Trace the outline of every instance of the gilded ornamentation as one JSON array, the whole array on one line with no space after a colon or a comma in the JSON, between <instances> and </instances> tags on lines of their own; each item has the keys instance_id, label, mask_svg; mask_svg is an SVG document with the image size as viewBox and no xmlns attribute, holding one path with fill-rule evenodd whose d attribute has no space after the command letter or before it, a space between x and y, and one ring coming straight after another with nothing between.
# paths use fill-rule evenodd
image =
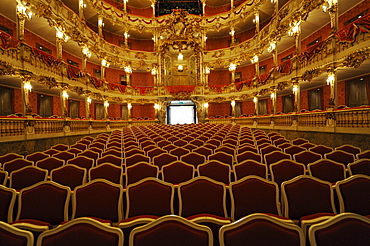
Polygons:
<instances>
[{"instance_id":1,"label":"gilded ornamentation","mask_svg":"<svg viewBox=\"0 0 370 246\"><path fill-rule=\"evenodd\" d=\"M0 75L15 75L16 71L11 65L6 62L0 61Z\"/></svg>"},{"instance_id":2,"label":"gilded ornamentation","mask_svg":"<svg viewBox=\"0 0 370 246\"><path fill-rule=\"evenodd\" d=\"M370 47L369 49L355 52L349 55L345 58L343 62L343 66L357 68L362 65L363 62L370 59Z\"/></svg>"},{"instance_id":3,"label":"gilded ornamentation","mask_svg":"<svg viewBox=\"0 0 370 246\"><path fill-rule=\"evenodd\" d=\"M37 82L46 86L50 89L54 87L57 87L58 86L58 82L54 79L56 78L45 76L41 76L37 78L36 79Z\"/></svg>"},{"instance_id":4,"label":"gilded ornamentation","mask_svg":"<svg viewBox=\"0 0 370 246\"><path fill-rule=\"evenodd\" d=\"M141 52L137 52L135 55L135 58L142 60L146 60L147 59L147 55L145 53Z\"/></svg>"}]
</instances>

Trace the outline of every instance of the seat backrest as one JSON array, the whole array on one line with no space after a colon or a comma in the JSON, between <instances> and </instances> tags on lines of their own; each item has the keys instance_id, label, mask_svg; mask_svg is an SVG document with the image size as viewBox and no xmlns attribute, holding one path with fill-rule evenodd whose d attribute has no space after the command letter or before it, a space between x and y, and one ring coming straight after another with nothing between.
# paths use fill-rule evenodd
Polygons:
<instances>
[{"instance_id":1,"label":"seat backrest","mask_svg":"<svg viewBox=\"0 0 370 246\"><path fill-rule=\"evenodd\" d=\"M185 246L189 245L196 246L213 246L213 236L212 231L209 227L197 224L179 216L170 215L166 215L152 222L140 227L133 229L130 235L129 242L129 246L164 245L168 245Z\"/></svg>"},{"instance_id":2,"label":"seat backrest","mask_svg":"<svg viewBox=\"0 0 370 246\"><path fill-rule=\"evenodd\" d=\"M173 149L172 149L168 152L171 154L177 156L180 160L180 157L186 154L190 153L190 150L180 147L177 148Z\"/></svg>"},{"instance_id":3,"label":"seat backrest","mask_svg":"<svg viewBox=\"0 0 370 246\"><path fill-rule=\"evenodd\" d=\"M167 153L168 152L160 148L156 147L155 148L151 148L148 152L147 150L147 156L148 156L152 159L156 156L157 156L163 153Z\"/></svg>"},{"instance_id":4,"label":"seat backrest","mask_svg":"<svg viewBox=\"0 0 370 246\"><path fill-rule=\"evenodd\" d=\"M348 164L347 167L348 167L349 175L362 174L370 176L370 159L360 159L356 161Z\"/></svg>"},{"instance_id":5,"label":"seat backrest","mask_svg":"<svg viewBox=\"0 0 370 246\"><path fill-rule=\"evenodd\" d=\"M175 161L171 163L163 166L162 167L161 172L163 181L168 182L174 184L178 184L189 180L193 178L195 174L195 170L194 166L181 161Z\"/></svg>"},{"instance_id":6,"label":"seat backrest","mask_svg":"<svg viewBox=\"0 0 370 246\"><path fill-rule=\"evenodd\" d=\"M300 219L301 217L317 213L336 213L334 202L333 188L330 182L324 181L308 175L301 175L290 180L283 182L281 187L282 193L282 199L284 211L283 212L283 216L287 217L294 220Z\"/></svg>"},{"instance_id":7,"label":"seat backrest","mask_svg":"<svg viewBox=\"0 0 370 246\"><path fill-rule=\"evenodd\" d=\"M81 155L67 161L67 164L72 164L82 168L86 169L87 171L94 166L94 159L84 156Z\"/></svg>"},{"instance_id":8,"label":"seat backrest","mask_svg":"<svg viewBox=\"0 0 370 246\"><path fill-rule=\"evenodd\" d=\"M87 148L87 144L82 143L84 142L78 142L80 143L76 143L70 146L70 148L75 148L79 149L83 151Z\"/></svg>"},{"instance_id":9,"label":"seat backrest","mask_svg":"<svg viewBox=\"0 0 370 246\"><path fill-rule=\"evenodd\" d=\"M224 184L220 182L215 181L206 177L198 177L193 179L186 182L180 184L178 188L179 206L179 215L185 217L200 214L210 214L218 216L227 217L226 204L226 189Z\"/></svg>"},{"instance_id":10,"label":"seat backrest","mask_svg":"<svg viewBox=\"0 0 370 246\"><path fill-rule=\"evenodd\" d=\"M305 148L294 145L290 147L284 149L284 152L291 155L293 158L293 155L301 152L306 150Z\"/></svg>"},{"instance_id":11,"label":"seat backrest","mask_svg":"<svg viewBox=\"0 0 370 246\"><path fill-rule=\"evenodd\" d=\"M218 244L222 246L243 245L288 245L305 246L305 238L302 229L292 223L283 222L277 218L264 214L256 213L247 216L233 223L222 226L219 232L219 237L220 243Z\"/></svg>"},{"instance_id":12,"label":"seat backrest","mask_svg":"<svg viewBox=\"0 0 370 246\"><path fill-rule=\"evenodd\" d=\"M41 152L37 152L33 153L29 155L27 155L25 159L32 161L35 163L40 160L44 159L50 156L51 155Z\"/></svg>"},{"instance_id":13,"label":"seat backrest","mask_svg":"<svg viewBox=\"0 0 370 246\"><path fill-rule=\"evenodd\" d=\"M46 181L48 173L48 171L35 166L26 166L11 173L9 181L9 187L18 190L20 190L27 187L35 184L42 181Z\"/></svg>"},{"instance_id":14,"label":"seat backrest","mask_svg":"<svg viewBox=\"0 0 370 246\"><path fill-rule=\"evenodd\" d=\"M86 181L87 172L86 169L73 164L68 164L61 167L55 169L51 171L50 178L53 181L65 186L67 186L72 190L73 190L78 186L84 184Z\"/></svg>"},{"instance_id":15,"label":"seat backrest","mask_svg":"<svg viewBox=\"0 0 370 246\"><path fill-rule=\"evenodd\" d=\"M14 153L10 153L0 156L0 164L4 164L6 162L12 161L12 160L21 158L22 160L24 157L24 156Z\"/></svg>"},{"instance_id":16,"label":"seat backrest","mask_svg":"<svg viewBox=\"0 0 370 246\"><path fill-rule=\"evenodd\" d=\"M14 205L16 200L17 194L15 189L5 187L5 186L0 185L0 221L4 221L9 223L13 221L13 213Z\"/></svg>"},{"instance_id":17,"label":"seat backrest","mask_svg":"<svg viewBox=\"0 0 370 246\"><path fill-rule=\"evenodd\" d=\"M269 153L264 156L264 162L265 162L267 166L269 166L274 163L276 163L280 161L285 159L290 160L291 158L291 156L290 155L285 153L281 151L274 151L270 153Z\"/></svg>"},{"instance_id":18,"label":"seat backrest","mask_svg":"<svg viewBox=\"0 0 370 246\"><path fill-rule=\"evenodd\" d=\"M69 149L69 146L67 145L62 144L59 144L52 146L51 149L55 149L60 151L64 151Z\"/></svg>"},{"instance_id":19,"label":"seat backrest","mask_svg":"<svg viewBox=\"0 0 370 246\"><path fill-rule=\"evenodd\" d=\"M84 156L94 160L94 164L96 159L97 160L99 158L100 154L99 152L96 152L92 150L87 149L89 150L86 150L78 155L79 156Z\"/></svg>"},{"instance_id":20,"label":"seat backrest","mask_svg":"<svg viewBox=\"0 0 370 246\"><path fill-rule=\"evenodd\" d=\"M154 157L153 160L153 164L159 167L160 169L163 166L168 164L174 161L178 160L178 157L174 155L172 155L168 153L164 153Z\"/></svg>"},{"instance_id":21,"label":"seat backrest","mask_svg":"<svg viewBox=\"0 0 370 246\"><path fill-rule=\"evenodd\" d=\"M180 160L186 163L193 165L195 169L200 165L205 163L206 159L206 157L205 156L195 152L191 152L182 156L181 156Z\"/></svg>"},{"instance_id":22,"label":"seat backrest","mask_svg":"<svg viewBox=\"0 0 370 246\"><path fill-rule=\"evenodd\" d=\"M113 227L100 222L92 218L83 217L85 218L77 218L53 229L44 232L39 235L37 242L37 246L44 246L67 245L97 245L112 246L123 245L123 232L118 228Z\"/></svg>"},{"instance_id":23,"label":"seat backrest","mask_svg":"<svg viewBox=\"0 0 370 246\"><path fill-rule=\"evenodd\" d=\"M231 167L233 165L234 157L233 155L221 152L217 152L219 153L215 153L207 157L209 161L213 160L218 161L225 164L229 165Z\"/></svg>"},{"instance_id":24,"label":"seat backrest","mask_svg":"<svg viewBox=\"0 0 370 246\"><path fill-rule=\"evenodd\" d=\"M370 159L370 150L366 150L362 152L357 154L356 157L358 159Z\"/></svg>"},{"instance_id":25,"label":"seat backrest","mask_svg":"<svg viewBox=\"0 0 370 246\"><path fill-rule=\"evenodd\" d=\"M341 150L335 150L329 153L326 153L323 158L330 159L337 162L342 163L345 165L350 164L348 163L354 162L354 155L351 153L346 152Z\"/></svg>"},{"instance_id":26,"label":"seat backrest","mask_svg":"<svg viewBox=\"0 0 370 246\"><path fill-rule=\"evenodd\" d=\"M281 215L279 199L279 190L278 186L275 182L269 181L260 177L252 175L231 183L229 189L230 189L231 203L231 217L233 222L247 215L255 213L268 213L277 215Z\"/></svg>"},{"instance_id":27,"label":"seat backrest","mask_svg":"<svg viewBox=\"0 0 370 246\"><path fill-rule=\"evenodd\" d=\"M126 195L127 205L126 218L129 218L142 215L152 215L161 217L162 216L170 214L174 214L173 200L174 198L174 189L172 184L159 180L155 178L149 177L127 186Z\"/></svg>"},{"instance_id":28,"label":"seat backrest","mask_svg":"<svg viewBox=\"0 0 370 246\"><path fill-rule=\"evenodd\" d=\"M32 161L28 161L28 160L22 158L18 158L4 163L3 166L4 171L7 171L9 175L13 172L13 171L18 170L24 167L28 166L32 166L34 163Z\"/></svg>"},{"instance_id":29,"label":"seat backrest","mask_svg":"<svg viewBox=\"0 0 370 246\"><path fill-rule=\"evenodd\" d=\"M216 181L221 182L227 185L230 183L231 177L231 169L230 165L222 163L216 160L211 160L206 163L202 164L198 166L198 172L200 176L202 176L210 178Z\"/></svg>"},{"instance_id":30,"label":"seat backrest","mask_svg":"<svg viewBox=\"0 0 370 246\"><path fill-rule=\"evenodd\" d=\"M286 181L298 176L303 175L306 173L306 169L305 165L296 162L292 160L289 160L285 159L272 164L268 167L270 168L271 180L275 182L280 186L282 182Z\"/></svg>"},{"instance_id":31,"label":"seat backrest","mask_svg":"<svg viewBox=\"0 0 370 246\"><path fill-rule=\"evenodd\" d=\"M109 163L115 165L119 167L121 167L123 162L123 158L118 157L113 155L107 155L105 156L100 158L96 160L96 164L97 166L102 164L105 163Z\"/></svg>"},{"instance_id":32,"label":"seat backrest","mask_svg":"<svg viewBox=\"0 0 370 246\"><path fill-rule=\"evenodd\" d=\"M323 158L326 153L329 153L333 151L333 148L323 145L317 145L315 146L310 148L309 150L322 155Z\"/></svg>"},{"instance_id":33,"label":"seat backrest","mask_svg":"<svg viewBox=\"0 0 370 246\"><path fill-rule=\"evenodd\" d=\"M96 217L101 219L108 220L115 223L121 221L123 216L123 208L122 197L123 191L122 186L103 179L97 179L83 185L76 187L73 195L72 205L73 209L72 219L80 217Z\"/></svg>"},{"instance_id":34,"label":"seat backrest","mask_svg":"<svg viewBox=\"0 0 370 246\"><path fill-rule=\"evenodd\" d=\"M4 222L0 221L0 239L1 245L28 246L33 246L34 244L34 237L32 233L28 231L17 228L16 227Z\"/></svg>"},{"instance_id":35,"label":"seat backrest","mask_svg":"<svg viewBox=\"0 0 370 246\"><path fill-rule=\"evenodd\" d=\"M70 198L70 188L51 181L43 181L29 187L27 187L21 190L19 195L18 206L17 220L24 219L33 219L41 221L50 223L52 225L58 225L62 222L68 220L68 209Z\"/></svg>"},{"instance_id":36,"label":"seat backrest","mask_svg":"<svg viewBox=\"0 0 370 246\"><path fill-rule=\"evenodd\" d=\"M98 179L104 179L117 184L122 184L122 181L123 167L119 167L113 164L109 163L105 163L95 167L91 168L89 171L89 181L92 181Z\"/></svg>"},{"instance_id":37,"label":"seat backrest","mask_svg":"<svg viewBox=\"0 0 370 246\"><path fill-rule=\"evenodd\" d=\"M126 167L126 186L127 186L148 177L158 178L159 170L157 166L144 162L140 162L133 165Z\"/></svg>"},{"instance_id":38,"label":"seat backrest","mask_svg":"<svg viewBox=\"0 0 370 246\"><path fill-rule=\"evenodd\" d=\"M325 221L311 226L308 233L310 245L313 246L324 246L328 245L345 246L349 245L354 246L362 246L370 242L370 219L366 217L357 214L349 213L343 213L335 216Z\"/></svg>"},{"instance_id":39,"label":"seat backrest","mask_svg":"<svg viewBox=\"0 0 370 246\"><path fill-rule=\"evenodd\" d=\"M126 167L131 166L140 162L144 162L149 164L150 162L150 158L148 156L141 154L137 154L133 155L127 158L125 158L125 163Z\"/></svg>"},{"instance_id":40,"label":"seat backrest","mask_svg":"<svg viewBox=\"0 0 370 246\"><path fill-rule=\"evenodd\" d=\"M243 162L247 160L254 160L254 161L262 163L262 156L258 153L250 151L244 151L236 156L236 162L239 163Z\"/></svg>"},{"instance_id":41,"label":"seat backrest","mask_svg":"<svg viewBox=\"0 0 370 246\"><path fill-rule=\"evenodd\" d=\"M346 144L335 148L335 150L341 150L352 154L355 155L359 154L361 152L361 148L356 147L356 146Z\"/></svg>"},{"instance_id":42,"label":"seat backrest","mask_svg":"<svg viewBox=\"0 0 370 246\"><path fill-rule=\"evenodd\" d=\"M2 185L6 186L8 179L8 172L6 171L0 170L0 185Z\"/></svg>"},{"instance_id":43,"label":"seat backrest","mask_svg":"<svg viewBox=\"0 0 370 246\"><path fill-rule=\"evenodd\" d=\"M297 138L291 141L291 143L295 145L301 145L301 144L309 142L307 139L299 138Z\"/></svg>"},{"instance_id":44,"label":"seat backrest","mask_svg":"<svg viewBox=\"0 0 370 246\"><path fill-rule=\"evenodd\" d=\"M228 146L223 145L221 146L216 149L215 148L215 153L219 152L223 152L229 154L233 156L235 155L235 148L228 147Z\"/></svg>"},{"instance_id":45,"label":"seat backrest","mask_svg":"<svg viewBox=\"0 0 370 246\"><path fill-rule=\"evenodd\" d=\"M346 167L344 164L340 163L327 159L321 159L317 161L308 165L308 170L310 175L329 182L334 183L340 180L342 180L346 178Z\"/></svg>"},{"instance_id":46,"label":"seat backrest","mask_svg":"<svg viewBox=\"0 0 370 246\"><path fill-rule=\"evenodd\" d=\"M58 168L64 165L65 161L66 160L59 159L55 157L48 157L48 158L38 161L36 164L37 167L48 170L50 172L54 169Z\"/></svg>"},{"instance_id":47,"label":"seat backrest","mask_svg":"<svg viewBox=\"0 0 370 246\"><path fill-rule=\"evenodd\" d=\"M124 157L127 158L128 158L137 154L145 155L145 152L141 149L134 147L136 148L132 148L128 150L129 149L125 149L124 153Z\"/></svg>"},{"instance_id":48,"label":"seat backrest","mask_svg":"<svg viewBox=\"0 0 370 246\"><path fill-rule=\"evenodd\" d=\"M293 159L297 162L302 163L306 166L311 163L312 163L321 159L323 157L319 154L308 150L306 150L293 155Z\"/></svg>"},{"instance_id":49,"label":"seat backrest","mask_svg":"<svg viewBox=\"0 0 370 246\"><path fill-rule=\"evenodd\" d=\"M336 183L335 187L338 197L340 208L340 213L349 212L355 213L363 215L370 215L370 207L366 204L370 204L370 176L358 174Z\"/></svg>"},{"instance_id":50,"label":"seat backrest","mask_svg":"<svg viewBox=\"0 0 370 246\"><path fill-rule=\"evenodd\" d=\"M247 144L240 146L237 148L237 153L239 154L243 153L247 151L252 151L250 152L258 153L258 149L255 147L251 145Z\"/></svg>"},{"instance_id":51,"label":"seat backrest","mask_svg":"<svg viewBox=\"0 0 370 246\"><path fill-rule=\"evenodd\" d=\"M238 180L249 175L254 175L267 179L268 171L267 166L264 164L260 162L252 160L246 160L242 162L234 165L233 165L235 180Z\"/></svg>"},{"instance_id":52,"label":"seat backrest","mask_svg":"<svg viewBox=\"0 0 370 246\"><path fill-rule=\"evenodd\" d=\"M53 157L63 160L66 162L70 159L74 158L76 155L76 154L68 152L69 151L64 151L57 153L53 155Z\"/></svg>"},{"instance_id":53,"label":"seat backrest","mask_svg":"<svg viewBox=\"0 0 370 246\"><path fill-rule=\"evenodd\" d=\"M123 152L121 151L119 151L115 149L107 149L103 152L102 152L101 156L103 157L109 155L113 155L117 157L122 158L123 156Z\"/></svg>"}]
</instances>

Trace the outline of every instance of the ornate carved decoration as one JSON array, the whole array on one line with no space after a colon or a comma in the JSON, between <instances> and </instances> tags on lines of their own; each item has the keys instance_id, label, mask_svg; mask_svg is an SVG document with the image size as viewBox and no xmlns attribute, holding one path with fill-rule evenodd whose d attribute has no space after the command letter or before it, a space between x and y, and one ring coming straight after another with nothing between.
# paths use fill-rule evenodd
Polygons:
<instances>
[{"instance_id":1,"label":"ornate carved decoration","mask_svg":"<svg viewBox=\"0 0 370 246\"><path fill-rule=\"evenodd\" d=\"M45 76L40 76L35 79L37 82L46 86L50 89L54 87L57 87L58 86L58 82L54 79L56 78Z\"/></svg>"},{"instance_id":2,"label":"ornate carved decoration","mask_svg":"<svg viewBox=\"0 0 370 246\"><path fill-rule=\"evenodd\" d=\"M0 75L15 75L16 71L10 64L6 62L0 61Z\"/></svg>"},{"instance_id":3,"label":"ornate carved decoration","mask_svg":"<svg viewBox=\"0 0 370 246\"><path fill-rule=\"evenodd\" d=\"M352 67L357 68L362 65L363 62L370 59L370 47L369 49L355 52L347 56L344 60L342 64L344 66L348 67Z\"/></svg>"}]
</instances>

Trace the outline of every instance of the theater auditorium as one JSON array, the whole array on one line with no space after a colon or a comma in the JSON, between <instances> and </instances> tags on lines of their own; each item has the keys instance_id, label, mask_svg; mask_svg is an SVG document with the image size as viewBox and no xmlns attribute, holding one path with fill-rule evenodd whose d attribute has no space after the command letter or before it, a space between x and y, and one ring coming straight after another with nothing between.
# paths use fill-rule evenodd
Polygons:
<instances>
[{"instance_id":1,"label":"theater auditorium","mask_svg":"<svg viewBox=\"0 0 370 246\"><path fill-rule=\"evenodd\" d=\"M329 246L370 246L370 1L364 0L1 0L0 7L0 245L9 246L127 246L245 246Z\"/></svg>"}]
</instances>

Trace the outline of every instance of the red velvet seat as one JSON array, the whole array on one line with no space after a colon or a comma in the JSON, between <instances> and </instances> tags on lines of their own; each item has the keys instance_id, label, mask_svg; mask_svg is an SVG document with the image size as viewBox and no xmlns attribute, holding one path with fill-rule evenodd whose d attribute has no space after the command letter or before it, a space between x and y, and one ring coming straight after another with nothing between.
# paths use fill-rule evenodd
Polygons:
<instances>
[{"instance_id":1,"label":"red velvet seat","mask_svg":"<svg viewBox=\"0 0 370 246\"><path fill-rule=\"evenodd\" d=\"M72 205L73 209L72 219L82 217L92 217L100 219L107 220L115 224L122 220L123 214L123 206L122 197L123 191L122 186L103 179L97 179L83 185L76 187L73 195Z\"/></svg>"},{"instance_id":2,"label":"red velvet seat","mask_svg":"<svg viewBox=\"0 0 370 246\"><path fill-rule=\"evenodd\" d=\"M354 162L355 158L353 154L351 153L346 152L341 150L335 150L329 153L326 153L324 156L324 158L332 160L337 162L342 163L345 165L350 164L348 163Z\"/></svg>"},{"instance_id":3,"label":"red velvet seat","mask_svg":"<svg viewBox=\"0 0 370 246\"><path fill-rule=\"evenodd\" d=\"M72 164L82 168L86 169L87 171L91 169L94 165L95 160L85 156L84 156L81 155L67 161L67 164Z\"/></svg>"},{"instance_id":4,"label":"red velvet seat","mask_svg":"<svg viewBox=\"0 0 370 246\"><path fill-rule=\"evenodd\" d=\"M65 151L69 149L69 146L67 145L62 144L59 144L52 146L51 149L55 149L61 151Z\"/></svg>"},{"instance_id":5,"label":"red velvet seat","mask_svg":"<svg viewBox=\"0 0 370 246\"><path fill-rule=\"evenodd\" d=\"M346 167L344 164L340 163L327 159L321 159L317 161L308 165L308 170L310 175L317 178L333 183L346 178Z\"/></svg>"},{"instance_id":6,"label":"red velvet seat","mask_svg":"<svg viewBox=\"0 0 370 246\"><path fill-rule=\"evenodd\" d=\"M290 147L284 149L284 152L291 155L292 159L294 155L302 152L306 150L305 148L294 145Z\"/></svg>"},{"instance_id":7,"label":"red velvet seat","mask_svg":"<svg viewBox=\"0 0 370 246\"><path fill-rule=\"evenodd\" d=\"M356 147L351 145L346 144L335 148L335 150L341 150L345 152L350 153L356 156L357 154L361 153L361 148Z\"/></svg>"},{"instance_id":8,"label":"red velvet seat","mask_svg":"<svg viewBox=\"0 0 370 246\"><path fill-rule=\"evenodd\" d=\"M101 153L101 157L108 156L106 155L111 155L121 158L123 157L123 152L121 151L119 151L115 149L106 149L105 151Z\"/></svg>"},{"instance_id":9,"label":"red velvet seat","mask_svg":"<svg viewBox=\"0 0 370 246\"><path fill-rule=\"evenodd\" d=\"M60 152L55 154L51 157L59 158L57 159L64 160L66 162L70 159L74 158L76 155L76 154L68 152L69 151L62 151Z\"/></svg>"},{"instance_id":10,"label":"red velvet seat","mask_svg":"<svg viewBox=\"0 0 370 246\"><path fill-rule=\"evenodd\" d=\"M96 152L92 150L87 150L83 152L78 155L79 156L84 156L90 158L94 160L94 164L96 160L100 157L100 153L98 152Z\"/></svg>"},{"instance_id":11,"label":"red velvet seat","mask_svg":"<svg viewBox=\"0 0 370 246\"><path fill-rule=\"evenodd\" d=\"M159 171L157 166L144 162L140 162L129 166L128 167L127 165L125 175L126 173L126 186L127 186L148 177L158 178Z\"/></svg>"},{"instance_id":12,"label":"red velvet seat","mask_svg":"<svg viewBox=\"0 0 370 246\"><path fill-rule=\"evenodd\" d=\"M293 155L293 159L297 162L304 164L306 166L308 166L308 164L315 162L323 158L322 157L320 154L307 150Z\"/></svg>"},{"instance_id":13,"label":"red velvet seat","mask_svg":"<svg viewBox=\"0 0 370 246\"><path fill-rule=\"evenodd\" d=\"M299 145L309 142L307 139L299 138L297 138L293 140L290 142L294 145Z\"/></svg>"},{"instance_id":14,"label":"red velvet seat","mask_svg":"<svg viewBox=\"0 0 370 246\"><path fill-rule=\"evenodd\" d=\"M16 227L33 231L44 231L50 229L54 225L58 225L63 222L68 220L68 207L70 199L70 188L51 181L44 181L23 189L20 191L18 203L18 211L16 219L17 220L11 223Z\"/></svg>"},{"instance_id":15,"label":"red velvet seat","mask_svg":"<svg viewBox=\"0 0 370 246\"><path fill-rule=\"evenodd\" d=\"M284 159L284 160L279 161L270 165L269 168L270 168L271 180L275 182L280 186L283 182L304 174L306 173L306 168L303 164L295 162L291 160Z\"/></svg>"},{"instance_id":16,"label":"red velvet seat","mask_svg":"<svg viewBox=\"0 0 370 246\"><path fill-rule=\"evenodd\" d=\"M232 221L236 221L245 216L255 213L267 213L276 215L281 216L280 204L279 199L279 189L277 184L257 176L249 176L239 180L231 183L229 189L230 189L231 203L231 215Z\"/></svg>"},{"instance_id":17,"label":"red velvet seat","mask_svg":"<svg viewBox=\"0 0 370 246\"><path fill-rule=\"evenodd\" d=\"M329 153L333 151L333 148L323 145L316 145L316 146L309 149L310 151L320 154L324 159L324 155L327 153Z\"/></svg>"},{"instance_id":18,"label":"red velvet seat","mask_svg":"<svg viewBox=\"0 0 370 246\"><path fill-rule=\"evenodd\" d=\"M172 155L168 153L163 153L153 158L153 164L159 167L160 168L165 165L177 160L178 160L178 157L174 155Z\"/></svg>"},{"instance_id":19,"label":"red velvet seat","mask_svg":"<svg viewBox=\"0 0 370 246\"><path fill-rule=\"evenodd\" d=\"M6 171L0 170L0 185L6 186L8 179L8 172Z\"/></svg>"},{"instance_id":20,"label":"red velvet seat","mask_svg":"<svg viewBox=\"0 0 370 246\"><path fill-rule=\"evenodd\" d=\"M13 211L17 195L16 190L14 189L5 187L0 185L0 221L4 221L9 223L13 221Z\"/></svg>"},{"instance_id":21,"label":"red velvet seat","mask_svg":"<svg viewBox=\"0 0 370 246\"><path fill-rule=\"evenodd\" d=\"M36 164L37 167L48 170L49 172L49 173L54 169L58 168L64 165L65 163L65 161L61 159L59 159L55 157L48 157L48 158L38 161ZM72 158L71 160L73 160Z\"/></svg>"},{"instance_id":22,"label":"red velvet seat","mask_svg":"<svg viewBox=\"0 0 370 246\"><path fill-rule=\"evenodd\" d=\"M237 163L241 163L247 160L253 160L262 163L262 156L258 153L250 151L244 151L236 156L236 161Z\"/></svg>"},{"instance_id":23,"label":"red velvet seat","mask_svg":"<svg viewBox=\"0 0 370 246\"><path fill-rule=\"evenodd\" d=\"M174 216L168 215L160 218L148 224L141 227L135 228L130 235L129 245L141 246L145 246L149 245L154 246L172 245L181 246L213 246L213 236L212 232L209 227L198 225L179 216Z\"/></svg>"},{"instance_id":24,"label":"red velvet seat","mask_svg":"<svg viewBox=\"0 0 370 246\"><path fill-rule=\"evenodd\" d=\"M10 176L11 172L15 171L27 166L32 166L34 163L32 161L28 161L28 160L21 158L17 158L19 159L16 159L3 163L3 167L4 171L7 171Z\"/></svg>"},{"instance_id":25,"label":"red velvet seat","mask_svg":"<svg viewBox=\"0 0 370 246\"><path fill-rule=\"evenodd\" d=\"M195 170L194 166L181 161L175 161L163 166L162 167L161 172L163 181L171 183L175 185L192 179L192 177L193 179L195 174Z\"/></svg>"},{"instance_id":26,"label":"red velvet seat","mask_svg":"<svg viewBox=\"0 0 370 246\"><path fill-rule=\"evenodd\" d=\"M355 213L366 216L366 215L370 215L370 176L358 174L336 183L335 187L338 197L340 208L340 213L350 212Z\"/></svg>"},{"instance_id":27,"label":"red velvet seat","mask_svg":"<svg viewBox=\"0 0 370 246\"><path fill-rule=\"evenodd\" d=\"M115 165L119 167L121 167L123 163L123 158L118 157L113 155L107 155L105 156L100 158L96 160L96 164L97 166L103 164L103 163L107 163Z\"/></svg>"},{"instance_id":28,"label":"red velvet seat","mask_svg":"<svg viewBox=\"0 0 370 246\"><path fill-rule=\"evenodd\" d=\"M86 169L73 164L69 164L62 166L51 171L50 177L51 181L53 181L65 186L67 186L73 191L77 186L82 185L86 182L86 180L87 174L86 176L87 171Z\"/></svg>"},{"instance_id":29,"label":"red velvet seat","mask_svg":"<svg viewBox=\"0 0 370 246\"><path fill-rule=\"evenodd\" d=\"M0 221L0 241L1 245L8 246L34 246L34 237L32 233L28 231L19 229L9 224L2 221Z\"/></svg>"},{"instance_id":30,"label":"red velvet seat","mask_svg":"<svg viewBox=\"0 0 370 246\"><path fill-rule=\"evenodd\" d=\"M309 241L311 246L325 246L329 245L342 246L362 246L367 245L370 241L370 219L363 216L357 214L347 213L343 213L335 216L319 224L314 225L310 227L309 234Z\"/></svg>"},{"instance_id":31,"label":"red velvet seat","mask_svg":"<svg viewBox=\"0 0 370 246\"><path fill-rule=\"evenodd\" d=\"M212 160L198 166L198 170L199 176L202 176L210 178L216 181L224 183L225 185L229 185L231 181L231 169L230 165L222 163L216 160Z\"/></svg>"},{"instance_id":32,"label":"red velvet seat","mask_svg":"<svg viewBox=\"0 0 370 246\"><path fill-rule=\"evenodd\" d=\"M266 165L254 160L246 160L234 165L233 166L235 180L238 180L250 175L254 175L267 179L268 173L268 169Z\"/></svg>"},{"instance_id":33,"label":"red velvet seat","mask_svg":"<svg viewBox=\"0 0 370 246\"><path fill-rule=\"evenodd\" d=\"M9 187L18 190L28 187L35 184L39 182L46 181L48 173L48 171L34 166L26 166L11 173L9 181Z\"/></svg>"},{"instance_id":34,"label":"red velvet seat","mask_svg":"<svg viewBox=\"0 0 370 246\"><path fill-rule=\"evenodd\" d=\"M35 152L35 153L28 155L27 155L25 159L30 160L28 161L33 161L35 163L40 160L42 160L48 157L50 157L50 155L43 152Z\"/></svg>"},{"instance_id":35,"label":"red velvet seat","mask_svg":"<svg viewBox=\"0 0 370 246\"><path fill-rule=\"evenodd\" d=\"M270 153L269 153L264 156L264 161L268 167L272 164L275 163L279 162L279 161L287 159L288 160L292 159L290 155L285 153L281 151L274 151Z\"/></svg>"},{"instance_id":36,"label":"red velvet seat","mask_svg":"<svg viewBox=\"0 0 370 246\"><path fill-rule=\"evenodd\" d=\"M357 154L357 156L356 154L357 159L370 159L370 150L366 150L362 152Z\"/></svg>"},{"instance_id":37,"label":"red velvet seat","mask_svg":"<svg viewBox=\"0 0 370 246\"><path fill-rule=\"evenodd\" d=\"M125 163L126 167L128 167L136 164L140 162L144 162L149 164L150 162L150 158L148 156L141 154L135 154L127 158L125 158Z\"/></svg>"},{"instance_id":38,"label":"red velvet seat","mask_svg":"<svg viewBox=\"0 0 370 246\"><path fill-rule=\"evenodd\" d=\"M230 165L228 166L232 167L234 159L234 156L231 155L226 153L220 152L216 153L215 153L209 156L208 155L208 160L211 161L213 160L218 161L225 164Z\"/></svg>"},{"instance_id":39,"label":"red velvet seat","mask_svg":"<svg viewBox=\"0 0 370 246\"><path fill-rule=\"evenodd\" d=\"M198 153L194 152L191 152L186 154L182 156L181 156L180 160L188 164L193 165L195 169L197 169L199 165L204 164L206 161L206 157Z\"/></svg>"},{"instance_id":40,"label":"red velvet seat","mask_svg":"<svg viewBox=\"0 0 370 246\"><path fill-rule=\"evenodd\" d=\"M124 237L122 232L120 229L107 225L96 220L91 218L83 217L85 218L77 218L62 225L54 229L44 232L39 236L38 240L37 245L47 246L66 245L70 246L91 245L97 245L112 246L123 245L123 239Z\"/></svg>"},{"instance_id":41,"label":"red velvet seat","mask_svg":"<svg viewBox=\"0 0 370 246\"><path fill-rule=\"evenodd\" d=\"M178 148L172 149L170 150L169 153L176 156L180 159L183 155L190 153L190 150L180 147L176 147Z\"/></svg>"},{"instance_id":42,"label":"red velvet seat","mask_svg":"<svg viewBox=\"0 0 370 246\"><path fill-rule=\"evenodd\" d=\"M291 223L287 223L277 218L265 214L258 213L247 216L231 224L222 226L219 233L220 246L240 246L251 245L258 246L273 245L296 246L305 246L305 240L302 230L297 226Z\"/></svg>"},{"instance_id":43,"label":"red velvet seat","mask_svg":"<svg viewBox=\"0 0 370 246\"><path fill-rule=\"evenodd\" d=\"M362 174L370 176L370 159L360 159L356 161L347 165L349 173L349 175Z\"/></svg>"},{"instance_id":44,"label":"red velvet seat","mask_svg":"<svg viewBox=\"0 0 370 246\"><path fill-rule=\"evenodd\" d=\"M121 184L122 186L122 182L123 168L113 164L109 163L104 163L100 165L95 167L94 167L89 170L89 181L92 181L98 179L104 179L117 184Z\"/></svg>"}]
</instances>

